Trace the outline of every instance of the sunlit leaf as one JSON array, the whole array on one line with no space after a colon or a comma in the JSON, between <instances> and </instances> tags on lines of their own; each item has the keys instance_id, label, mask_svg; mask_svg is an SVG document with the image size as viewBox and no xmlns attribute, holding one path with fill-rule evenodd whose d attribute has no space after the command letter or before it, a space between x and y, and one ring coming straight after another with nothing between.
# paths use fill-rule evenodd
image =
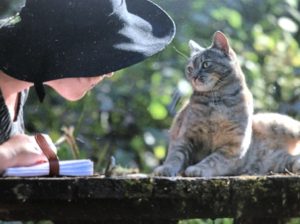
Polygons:
<instances>
[{"instance_id":1,"label":"sunlit leaf","mask_svg":"<svg viewBox=\"0 0 300 224\"><path fill-rule=\"evenodd\" d=\"M157 72L155 72L151 77L152 84L155 85L159 85L161 82L162 77L160 76L162 76L161 73Z\"/></svg>"},{"instance_id":2,"label":"sunlit leaf","mask_svg":"<svg viewBox=\"0 0 300 224\"><path fill-rule=\"evenodd\" d=\"M144 140L147 145L153 145L155 143L155 139L152 133L150 132L145 132L144 135Z\"/></svg>"},{"instance_id":3,"label":"sunlit leaf","mask_svg":"<svg viewBox=\"0 0 300 224\"><path fill-rule=\"evenodd\" d=\"M242 18L240 14L236 11L232 10L233 11L227 12L229 13L228 20L229 24L234 28L240 28L242 24Z\"/></svg>"},{"instance_id":4,"label":"sunlit leaf","mask_svg":"<svg viewBox=\"0 0 300 224\"><path fill-rule=\"evenodd\" d=\"M156 158L160 160L165 158L166 154L166 148L163 146L156 146L154 149L154 154Z\"/></svg>"},{"instance_id":5,"label":"sunlit leaf","mask_svg":"<svg viewBox=\"0 0 300 224\"><path fill-rule=\"evenodd\" d=\"M284 30L288 32L295 33L298 31L298 26L294 21L287 17L280 17L278 20L278 25Z\"/></svg>"},{"instance_id":6,"label":"sunlit leaf","mask_svg":"<svg viewBox=\"0 0 300 224\"><path fill-rule=\"evenodd\" d=\"M168 113L166 107L162 104L156 101L154 102L152 102L148 108L148 109L150 113L153 118L153 119L160 120L164 119L166 118Z\"/></svg>"},{"instance_id":7,"label":"sunlit leaf","mask_svg":"<svg viewBox=\"0 0 300 224\"><path fill-rule=\"evenodd\" d=\"M292 60L292 65L296 67L300 67L300 52L299 54L295 56Z\"/></svg>"},{"instance_id":8,"label":"sunlit leaf","mask_svg":"<svg viewBox=\"0 0 300 224\"><path fill-rule=\"evenodd\" d=\"M234 28L240 28L242 24L242 18L240 14L240 13L235 10L223 7L213 11L212 14L213 18L217 19L218 20L227 20L228 23Z\"/></svg>"},{"instance_id":9,"label":"sunlit leaf","mask_svg":"<svg viewBox=\"0 0 300 224\"><path fill-rule=\"evenodd\" d=\"M258 36L257 37L254 44L255 49L259 51L273 50L275 48L276 44L274 40L274 39L267 35L263 34L262 34Z\"/></svg>"}]
</instances>

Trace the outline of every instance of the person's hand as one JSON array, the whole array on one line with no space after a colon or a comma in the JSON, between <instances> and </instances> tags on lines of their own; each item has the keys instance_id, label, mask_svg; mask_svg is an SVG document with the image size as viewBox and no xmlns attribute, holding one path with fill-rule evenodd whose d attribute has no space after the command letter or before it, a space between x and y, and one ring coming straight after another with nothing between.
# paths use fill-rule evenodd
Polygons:
<instances>
[{"instance_id":1,"label":"person's hand","mask_svg":"<svg viewBox=\"0 0 300 224\"><path fill-rule=\"evenodd\" d=\"M2 171L9 167L28 166L48 161L46 157L42 152L35 139L34 136L30 136L22 134L20 134L12 137L7 141L0 146L0 171ZM44 135L48 143L56 154L56 149L52 141L48 135Z\"/></svg>"}]
</instances>

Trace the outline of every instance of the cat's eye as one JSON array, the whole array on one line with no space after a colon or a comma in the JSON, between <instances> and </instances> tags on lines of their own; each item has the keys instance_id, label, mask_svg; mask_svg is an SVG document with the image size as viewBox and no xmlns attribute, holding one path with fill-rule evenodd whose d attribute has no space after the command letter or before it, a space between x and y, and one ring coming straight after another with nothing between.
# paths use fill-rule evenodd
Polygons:
<instances>
[{"instance_id":1,"label":"cat's eye","mask_svg":"<svg viewBox=\"0 0 300 224\"><path fill-rule=\"evenodd\" d=\"M204 68L204 69L208 67L209 65L209 63L207 62L203 62L202 64L202 68Z\"/></svg>"}]
</instances>

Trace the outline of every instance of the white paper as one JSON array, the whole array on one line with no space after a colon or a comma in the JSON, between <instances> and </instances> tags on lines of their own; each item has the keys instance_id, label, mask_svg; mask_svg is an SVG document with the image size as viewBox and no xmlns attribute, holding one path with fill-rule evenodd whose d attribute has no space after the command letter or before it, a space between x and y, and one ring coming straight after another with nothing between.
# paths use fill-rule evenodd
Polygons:
<instances>
[{"instance_id":1,"label":"white paper","mask_svg":"<svg viewBox=\"0 0 300 224\"><path fill-rule=\"evenodd\" d=\"M59 175L62 176L88 176L93 175L94 171L93 166L93 162L90 160L68 160L64 161L59 161ZM4 176L17 176L21 177L36 176L48 176L49 174L49 164L48 162L40 164L31 166L23 167L19 167L9 168L4 172Z\"/></svg>"}]
</instances>

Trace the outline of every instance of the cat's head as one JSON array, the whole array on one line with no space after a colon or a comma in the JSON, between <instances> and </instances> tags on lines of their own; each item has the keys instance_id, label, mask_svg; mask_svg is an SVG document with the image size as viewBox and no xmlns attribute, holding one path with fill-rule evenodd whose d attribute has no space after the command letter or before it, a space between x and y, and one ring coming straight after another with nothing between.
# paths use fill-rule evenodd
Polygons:
<instances>
[{"instance_id":1,"label":"cat's head","mask_svg":"<svg viewBox=\"0 0 300 224\"><path fill-rule=\"evenodd\" d=\"M234 52L231 48L228 40L225 35L221 31L215 32L211 46L207 48L202 47L194 41L192 40L189 41L189 45L191 52L191 56L188 63L186 67L186 75L194 90L200 92L207 92L216 90L226 82L232 81L235 75L236 63L236 56Z\"/></svg>"}]
</instances>

